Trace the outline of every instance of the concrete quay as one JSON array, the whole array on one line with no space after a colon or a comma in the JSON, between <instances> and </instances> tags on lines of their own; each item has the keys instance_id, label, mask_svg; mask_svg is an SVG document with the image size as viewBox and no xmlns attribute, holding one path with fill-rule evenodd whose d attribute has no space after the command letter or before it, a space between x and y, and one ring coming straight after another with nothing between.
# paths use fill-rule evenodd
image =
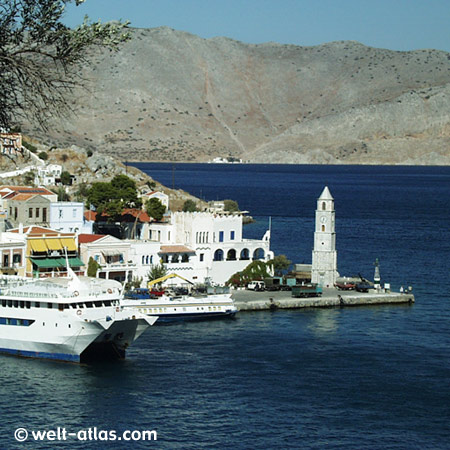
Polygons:
<instances>
[{"instance_id":1,"label":"concrete quay","mask_svg":"<svg viewBox=\"0 0 450 450\"><path fill-rule=\"evenodd\" d=\"M332 288L325 288L321 297L301 298L291 298L291 291L269 291L257 292L246 290L235 290L232 295L235 304L239 311L273 310L280 309L321 308L353 306L389 304L413 304L415 300L413 293L377 292L371 289L368 293L364 293L353 291L342 291Z\"/></svg>"}]
</instances>

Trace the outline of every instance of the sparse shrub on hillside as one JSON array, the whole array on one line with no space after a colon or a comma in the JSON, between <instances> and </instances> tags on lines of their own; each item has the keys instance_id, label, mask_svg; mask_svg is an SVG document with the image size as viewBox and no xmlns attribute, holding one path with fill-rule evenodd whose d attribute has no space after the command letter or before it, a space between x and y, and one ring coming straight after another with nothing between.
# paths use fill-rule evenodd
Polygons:
<instances>
[{"instance_id":1,"label":"sparse shrub on hillside","mask_svg":"<svg viewBox=\"0 0 450 450\"><path fill-rule=\"evenodd\" d=\"M43 151L39 153L38 156L40 159L46 161L48 158L48 154L45 152Z\"/></svg>"},{"instance_id":2,"label":"sparse shrub on hillside","mask_svg":"<svg viewBox=\"0 0 450 450\"><path fill-rule=\"evenodd\" d=\"M31 152L36 153L37 151L37 147L30 143L26 141L24 141L23 140L22 145L26 148Z\"/></svg>"}]
</instances>

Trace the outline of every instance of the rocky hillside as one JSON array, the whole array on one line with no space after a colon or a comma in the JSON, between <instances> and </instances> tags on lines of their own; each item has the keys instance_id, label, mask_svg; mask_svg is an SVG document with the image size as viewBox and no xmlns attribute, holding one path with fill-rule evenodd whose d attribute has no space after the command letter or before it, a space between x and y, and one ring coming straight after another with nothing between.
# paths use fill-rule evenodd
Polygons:
<instances>
[{"instance_id":1,"label":"rocky hillside","mask_svg":"<svg viewBox=\"0 0 450 450\"><path fill-rule=\"evenodd\" d=\"M52 164L62 165L63 170L74 176L72 185L64 187L71 200L86 201L85 195L81 193L95 182L110 181L115 175L126 175L134 180L139 190L155 190L166 193L169 197L171 211L181 211L186 200L192 200L200 211L207 207L207 203L180 189L170 189L137 168L124 164L113 156L100 153L101 152L92 153L74 145L69 148L49 147L35 139L25 136L25 142L34 146L36 155L45 152L47 156L46 160L41 160L26 150L20 155L13 157L0 156L0 173L7 173L33 166L31 180L33 180L36 167ZM8 178L1 176L0 185L31 185L29 172ZM58 186L46 186L57 193Z\"/></svg>"},{"instance_id":2,"label":"rocky hillside","mask_svg":"<svg viewBox=\"0 0 450 450\"><path fill-rule=\"evenodd\" d=\"M133 38L117 53L97 53L90 56L91 64L84 69L84 75L91 80L91 92L76 96L78 115L69 121L56 121L49 137L30 126L27 131L51 144L80 146L109 153L123 160L159 161L206 161L218 156L241 158L252 162L362 164L450 164L450 53L433 50L401 52L367 47L356 42L335 42L313 47L274 44L250 45L224 38L205 39L164 27L133 30Z\"/></svg>"}]
</instances>

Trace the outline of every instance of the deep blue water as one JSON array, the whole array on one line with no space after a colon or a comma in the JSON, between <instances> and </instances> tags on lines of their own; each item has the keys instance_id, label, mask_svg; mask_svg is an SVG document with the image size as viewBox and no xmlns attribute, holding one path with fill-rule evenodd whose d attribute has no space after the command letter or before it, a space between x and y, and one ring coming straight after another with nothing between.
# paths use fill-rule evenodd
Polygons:
<instances>
[{"instance_id":1,"label":"deep blue water","mask_svg":"<svg viewBox=\"0 0 450 450\"><path fill-rule=\"evenodd\" d=\"M245 228L246 237L262 237L272 216L272 248L277 254L284 253L294 262L311 262L315 201L327 184L335 198L338 260L340 274L373 276L373 260L380 258L382 279L396 287L412 284L417 302L411 306L387 306L314 310L241 313L236 320L152 327L130 349L124 363L84 366L0 356L0 449L92 448L229 449L450 449L450 319L449 272L450 250L450 167L357 167L176 164L173 172L171 164L140 164L151 176L167 185L181 188L209 200L233 198L257 220ZM79 442L72 438L65 442L28 442L17 446L12 434L19 425L35 430L64 426L71 431L91 427L109 430L157 429L158 442Z\"/></svg>"}]
</instances>

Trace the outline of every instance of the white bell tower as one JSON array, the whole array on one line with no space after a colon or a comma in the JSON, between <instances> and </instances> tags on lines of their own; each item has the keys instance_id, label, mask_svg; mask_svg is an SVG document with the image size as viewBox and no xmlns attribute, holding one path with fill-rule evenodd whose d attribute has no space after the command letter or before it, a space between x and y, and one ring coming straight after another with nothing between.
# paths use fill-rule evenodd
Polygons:
<instances>
[{"instance_id":1,"label":"white bell tower","mask_svg":"<svg viewBox=\"0 0 450 450\"><path fill-rule=\"evenodd\" d=\"M325 187L317 202L315 222L314 245L312 256L312 266L311 279L313 283L317 283L324 287L333 287L339 275L337 271L336 232L335 234L335 219L334 200L328 188L329 187Z\"/></svg>"}]
</instances>

